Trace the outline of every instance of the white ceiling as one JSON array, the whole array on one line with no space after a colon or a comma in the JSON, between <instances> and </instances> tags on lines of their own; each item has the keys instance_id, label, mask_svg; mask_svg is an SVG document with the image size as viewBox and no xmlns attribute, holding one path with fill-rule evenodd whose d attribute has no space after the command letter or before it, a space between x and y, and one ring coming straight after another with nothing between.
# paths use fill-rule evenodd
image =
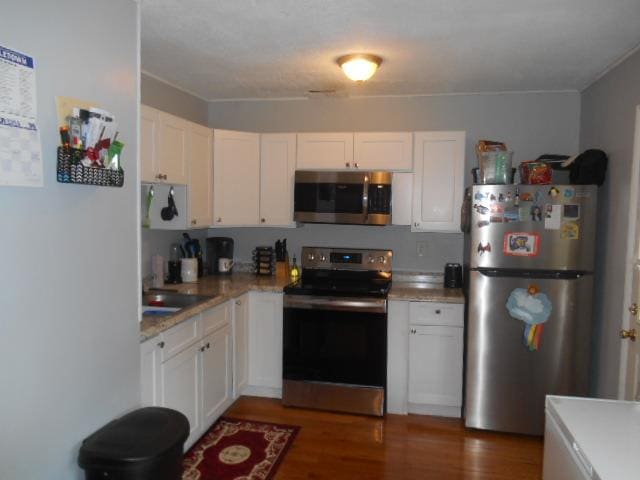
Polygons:
<instances>
[{"instance_id":1,"label":"white ceiling","mask_svg":"<svg viewBox=\"0 0 640 480\"><path fill-rule=\"evenodd\" d=\"M547 90L581 90L640 43L640 0L180 0L142 0L142 70L207 100L239 98L275 98L304 97L309 89L334 89L349 95L398 95ZM355 52L375 53L385 60L372 80L358 85L346 79L335 63L337 56Z\"/></svg>"}]
</instances>

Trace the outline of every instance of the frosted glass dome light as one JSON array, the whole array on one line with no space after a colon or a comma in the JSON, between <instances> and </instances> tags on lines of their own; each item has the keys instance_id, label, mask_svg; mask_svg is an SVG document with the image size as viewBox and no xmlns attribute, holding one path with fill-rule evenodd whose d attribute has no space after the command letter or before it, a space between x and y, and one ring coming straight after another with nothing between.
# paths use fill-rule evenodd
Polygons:
<instances>
[{"instance_id":1,"label":"frosted glass dome light","mask_svg":"<svg viewBox=\"0 0 640 480\"><path fill-rule=\"evenodd\" d=\"M344 72L347 77L354 81L365 81L373 76L382 62L382 58L371 54L349 54L338 58L337 62Z\"/></svg>"}]
</instances>

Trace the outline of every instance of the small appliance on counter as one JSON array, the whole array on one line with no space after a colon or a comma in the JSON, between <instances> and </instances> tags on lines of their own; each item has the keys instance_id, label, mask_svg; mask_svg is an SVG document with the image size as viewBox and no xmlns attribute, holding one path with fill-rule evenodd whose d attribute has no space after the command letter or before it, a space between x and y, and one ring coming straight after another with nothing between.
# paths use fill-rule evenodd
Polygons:
<instances>
[{"instance_id":1,"label":"small appliance on counter","mask_svg":"<svg viewBox=\"0 0 640 480\"><path fill-rule=\"evenodd\" d=\"M175 243L170 246L170 252L168 264L168 274L167 283L172 284L177 284L182 283L181 270L181 257L180 244Z\"/></svg>"},{"instance_id":2,"label":"small appliance on counter","mask_svg":"<svg viewBox=\"0 0 640 480\"><path fill-rule=\"evenodd\" d=\"M462 288L462 266L458 263L448 263L445 265L444 276L444 288Z\"/></svg>"},{"instance_id":3,"label":"small appliance on counter","mask_svg":"<svg viewBox=\"0 0 640 480\"><path fill-rule=\"evenodd\" d=\"M234 253L234 239L227 237L211 237L206 239L207 259L210 274L229 274L232 272ZM226 259L227 261L220 262L220 259ZM224 266L222 270L220 269L220 265Z\"/></svg>"}]
</instances>

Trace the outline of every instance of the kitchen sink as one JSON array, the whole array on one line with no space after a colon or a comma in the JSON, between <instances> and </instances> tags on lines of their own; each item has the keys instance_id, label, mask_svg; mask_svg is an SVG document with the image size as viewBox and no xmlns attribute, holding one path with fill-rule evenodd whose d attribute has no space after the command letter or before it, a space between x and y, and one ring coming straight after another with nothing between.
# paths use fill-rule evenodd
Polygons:
<instances>
[{"instance_id":1,"label":"kitchen sink","mask_svg":"<svg viewBox=\"0 0 640 480\"><path fill-rule=\"evenodd\" d=\"M174 309L181 309L195 305L209 300L215 297L215 296L176 293L170 292L148 292L143 295L142 300L142 306L163 307Z\"/></svg>"}]
</instances>

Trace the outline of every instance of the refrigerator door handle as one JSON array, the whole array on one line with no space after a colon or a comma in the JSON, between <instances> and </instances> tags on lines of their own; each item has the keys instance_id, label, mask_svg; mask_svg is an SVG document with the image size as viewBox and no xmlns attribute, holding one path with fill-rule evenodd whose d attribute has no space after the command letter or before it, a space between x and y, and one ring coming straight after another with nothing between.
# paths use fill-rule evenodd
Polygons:
<instances>
[{"instance_id":1,"label":"refrigerator door handle","mask_svg":"<svg viewBox=\"0 0 640 480\"><path fill-rule=\"evenodd\" d=\"M502 269L479 268L474 269L484 276L497 278L500 277L527 278L558 280L569 280L578 279L586 275L592 274L592 272L571 270L533 270L511 269Z\"/></svg>"}]
</instances>

